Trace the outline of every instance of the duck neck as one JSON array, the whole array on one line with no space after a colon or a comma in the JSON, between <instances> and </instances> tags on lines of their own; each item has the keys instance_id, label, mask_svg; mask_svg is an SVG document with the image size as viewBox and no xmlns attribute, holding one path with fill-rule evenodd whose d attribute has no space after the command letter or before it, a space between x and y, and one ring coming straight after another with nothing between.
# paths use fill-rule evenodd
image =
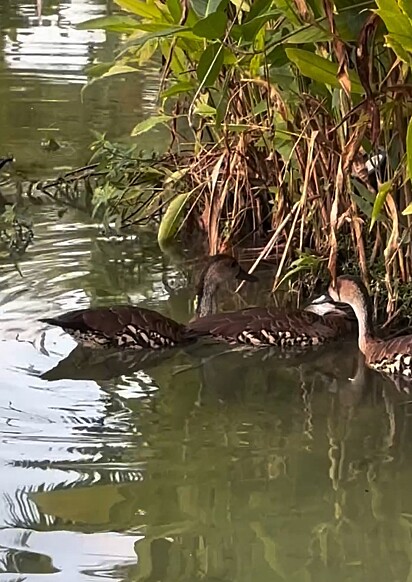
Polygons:
<instances>
[{"instance_id":1,"label":"duck neck","mask_svg":"<svg viewBox=\"0 0 412 582\"><path fill-rule=\"evenodd\" d=\"M217 306L216 297L217 285L208 283L207 283L201 287L198 292L196 298L197 301L195 313L196 313L196 318L200 318L217 312Z\"/></svg>"},{"instance_id":2,"label":"duck neck","mask_svg":"<svg viewBox=\"0 0 412 582\"><path fill-rule=\"evenodd\" d=\"M363 301L354 301L351 306L356 316L358 323L358 345L361 352L362 352L364 355L368 344L374 337L372 321L372 315L370 306L368 302L364 299Z\"/></svg>"}]
</instances>

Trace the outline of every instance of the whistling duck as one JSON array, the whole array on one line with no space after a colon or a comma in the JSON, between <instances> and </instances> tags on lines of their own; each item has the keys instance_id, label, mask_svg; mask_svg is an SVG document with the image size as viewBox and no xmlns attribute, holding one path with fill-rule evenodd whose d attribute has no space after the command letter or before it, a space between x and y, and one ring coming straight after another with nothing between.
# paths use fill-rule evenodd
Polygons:
<instances>
[{"instance_id":1,"label":"whistling duck","mask_svg":"<svg viewBox=\"0 0 412 582\"><path fill-rule=\"evenodd\" d=\"M284 310L259 307L249 308L234 312L218 313L199 318L188 324L188 334L203 336L219 341L224 341L230 344L247 344L254 346L276 345L282 347L304 347L321 344L345 335L354 329L354 322L343 306L339 306L326 295L322 295L316 299L303 310L288 312Z\"/></svg>"},{"instance_id":2,"label":"whistling duck","mask_svg":"<svg viewBox=\"0 0 412 582\"><path fill-rule=\"evenodd\" d=\"M155 311L140 307L129 305L120 305L76 310L51 318L40 319L42 322L61 327L65 331L81 344L91 347L108 347L142 349L161 349L192 341L197 338L186 336L186 326L179 323ZM196 316L199 317L216 312L216 292L221 284L232 279L237 279L254 282L258 279L253 275L247 273L233 257L221 254L211 257L201 273L198 286Z\"/></svg>"},{"instance_id":3,"label":"whistling duck","mask_svg":"<svg viewBox=\"0 0 412 582\"><path fill-rule=\"evenodd\" d=\"M358 320L358 343L360 351L364 354L366 364L370 367L382 372L395 375L412 376L412 335L403 336L386 340L380 339L375 337L372 319L372 308L368 293L364 285L358 278L351 276L339 276L336 281L336 285L331 284L328 291L332 300L342 302L351 306Z\"/></svg>"}]
</instances>

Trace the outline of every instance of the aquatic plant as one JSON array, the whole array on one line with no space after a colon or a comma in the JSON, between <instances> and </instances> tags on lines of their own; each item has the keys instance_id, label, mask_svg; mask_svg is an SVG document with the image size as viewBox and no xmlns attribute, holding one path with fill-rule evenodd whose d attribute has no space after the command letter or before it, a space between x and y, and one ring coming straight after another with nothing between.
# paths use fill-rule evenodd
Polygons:
<instances>
[{"instance_id":1,"label":"aquatic plant","mask_svg":"<svg viewBox=\"0 0 412 582\"><path fill-rule=\"evenodd\" d=\"M160 215L159 243L165 245L188 225L204 232L211 254L236 244L260 245L262 258L278 243L283 243L275 284L279 284L292 262L311 255L318 260L295 262L289 282L303 272L317 271L326 264L334 277L339 263L352 262L366 282L378 263L381 267L388 294L388 313L395 313L398 285L408 282L412 273L410 229L412 208L412 125L410 121L412 13L404 0L367 0L354 4L345 0L300 0L293 3L276 0L189 0L181 4L178 0L115 0L122 12L80 24L82 28L99 28L123 34L124 44L113 62L95 64L89 68L90 83L115 75L134 74L162 55L158 114L137 124L131 132L139 144L145 132L167 127L170 135L169 153L149 162L135 161L135 152L123 150L100 137L96 146L101 160L109 161L108 182L93 189L92 206L117 217L119 225Z\"/></svg>"}]
</instances>

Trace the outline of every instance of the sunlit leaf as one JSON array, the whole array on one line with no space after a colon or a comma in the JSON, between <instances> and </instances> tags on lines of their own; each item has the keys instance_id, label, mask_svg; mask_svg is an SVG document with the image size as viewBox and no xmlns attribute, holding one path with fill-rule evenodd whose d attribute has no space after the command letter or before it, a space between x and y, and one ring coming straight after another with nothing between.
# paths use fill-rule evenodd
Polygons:
<instances>
[{"instance_id":1,"label":"sunlit leaf","mask_svg":"<svg viewBox=\"0 0 412 582\"><path fill-rule=\"evenodd\" d=\"M412 203L410 203L402 212L403 215L411 215L412 213Z\"/></svg>"},{"instance_id":2,"label":"sunlit leaf","mask_svg":"<svg viewBox=\"0 0 412 582\"><path fill-rule=\"evenodd\" d=\"M391 48L394 52L403 62L407 64L411 64L412 60L410 53L407 52L397 38L393 35L385 35L386 45Z\"/></svg>"},{"instance_id":3,"label":"sunlit leaf","mask_svg":"<svg viewBox=\"0 0 412 582\"><path fill-rule=\"evenodd\" d=\"M198 21L193 27L193 33L198 36L212 40L214 39L223 37L226 31L227 17L225 13L220 11L211 14L204 18Z\"/></svg>"},{"instance_id":4,"label":"sunlit leaf","mask_svg":"<svg viewBox=\"0 0 412 582\"><path fill-rule=\"evenodd\" d=\"M174 36L179 36L179 35L187 32L190 34L192 34L187 27L175 26L165 28L161 25L157 30L144 35L138 36L137 38L133 38L126 43L124 50L119 53L119 57L124 54L132 47L143 45L147 42L152 40Z\"/></svg>"},{"instance_id":5,"label":"sunlit leaf","mask_svg":"<svg viewBox=\"0 0 412 582\"><path fill-rule=\"evenodd\" d=\"M300 257L291 263L288 271L279 282L277 286L278 288L282 286L285 282L291 278L296 274L302 272L309 271L313 272L317 270L322 260L319 256L305 254Z\"/></svg>"},{"instance_id":6,"label":"sunlit leaf","mask_svg":"<svg viewBox=\"0 0 412 582\"><path fill-rule=\"evenodd\" d=\"M103 63L99 63L94 65L86 66L85 71L88 76L88 77L95 78L100 77L105 73L110 70L114 63L112 62L108 63L107 62Z\"/></svg>"},{"instance_id":7,"label":"sunlit leaf","mask_svg":"<svg viewBox=\"0 0 412 582\"><path fill-rule=\"evenodd\" d=\"M173 47L172 57L170 65L172 70L174 74L180 81L185 82L191 82L192 78L193 78L190 72L188 71L189 67L189 63L184 50L182 50L179 46L175 45ZM169 58L170 52L171 44L162 42L161 45L161 51L165 58Z\"/></svg>"},{"instance_id":8,"label":"sunlit leaf","mask_svg":"<svg viewBox=\"0 0 412 582\"><path fill-rule=\"evenodd\" d=\"M173 19L176 24L180 22L181 17L182 13L182 5L180 1L181 0L166 0L166 5Z\"/></svg>"},{"instance_id":9,"label":"sunlit leaf","mask_svg":"<svg viewBox=\"0 0 412 582\"><path fill-rule=\"evenodd\" d=\"M200 58L197 69L197 76L200 84L204 87L208 87L213 86L219 74L223 64L223 60L224 56L223 51L223 47L218 43L213 43L208 46Z\"/></svg>"},{"instance_id":10,"label":"sunlit leaf","mask_svg":"<svg viewBox=\"0 0 412 582\"><path fill-rule=\"evenodd\" d=\"M151 60L153 56L158 48L158 40L154 38L154 40L146 42L141 48L136 56L138 56L138 62L139 66L142 66Z\"/></svg>"},{"instance_id":11,"label":"sunlit leaf","mask_svg":"<svg viewBox=\"0 0 412 582\"><path fill-rule=\"evenodd\" d=\"M114 16L96 18L79 23L76 28L84 30L97 29L102 29L117 32L133 32L138 24L137 20L129 16L114 15Z\"/></svg>"},{"instance_id":12,"label":"sunlit leaf","mask_svg":"<svg viewBox=\"0 0 412 582\"><path fill-rule=\"evenodd\" d=\"M412 22L412 2L411 4L410 0L398 0L400 8L408 17L411 22Z\"/></svg>"},{"instance_id":13,"label":"sunlit leaf","mask_svg":"<svg viewBox=\"0 0 412 582\"><path fill-rule=\"evenodd\" d=\"M381 185L378 192L373 206L371 219L370 230L371 231L375 223L379 218L385 202L387 195L393 188L393 184L391 180L386 182Z\"/></svg>"},{"instance_id":14,"label":"sunlit leaf","mask_svg":"<svg viewBox=\"0 0 412 582\"><path fill-rule=\"evenodd\" d=\"M385 37L387 45L390 46L401 60L410 65L411 64L412 42L412 3L408 0L377 0L378 10L375 11L383 20L389 33Z\"/></svg>"},{"instance_id":15,"label":"sunlit leaf","mask_svg":"<svg viewBox=\"0 0 412 582\"><path fill-rule=\"evenodd\" d=\"M190 191L189 193L182 193L177 195L170 203L165 213L162 218L159 228L158 235L158 242L160 247L161 247L174 238L182 222L185 207L191 195Z\"/></svg>"},{"instance_id":16,"label":"sunlit leaf","mask_svg":"<svg viewBox=\"0 0 412 582\"><path fill-rule=\"evenodd\" d=\"M239 11L248 12L249 12L251 7L249 2L246 0L231 0L231 2Z\"/></svg>"},{"instance_id":17,"label":"sunlit leaf","mask_svg":"<svg viewBox=\"0 0 412 582\"><path fill-rule=\"evenodd\" d=\"M227 0L190 0L190 3L194 10L200 17L204 18L216 12L227 4Z\"/></svg>"},{"instance_id":18,"label":"sunlit leaf","mask_svg":"<svg viewBox=\"0 0 412 582\"><path fill-rule=\"evenodd\" d=\"M126 65L118 64L114 64L109 70L102 74L102 78L109 77L117 75L134 73L138 73L140 71L139 70L133 67Z\"/></svg>"},{"instance_id":19,"label":"sunlit leaf","mask_svg":"<svg viewBox=\"0 0 412 582\"><path fill-rule=\"evenodd\" d=\"M205 103L199 103L195 108L195 113L201 116L205 117L216 116L217 111L215 110L217 109Z\"/></svg>"},{"instance_id":20,"label":"sunlit leaf","mask_svg":"<svg viewBox=\"0 0 412 582\"><path fill-rule=\"evenodd\" d=\"M407 131L406 142L407 164L407 169L409 177L409 178L412 182L412 116L409 122Z\"/></svg>"},{"instance_id":21,"label":"sunlit leaf","mask_svg":"<svg viewBox=\"0 0 412 582\"><path fill-rule=\"evenodd\" d=\"M168 115L157 115L159 116L154 116L144 120L138 124L134 127L131 133L132 136L136 136L146 132L161 124L165 124L174 118Z\"/></svg>"},{"instance_id":22,"label":"sunlit leaf","mask_svg":"<svg viewBox=\"0 0 412 582\"><path fill-rule=\"evenodd\" d=\"M338 64L321 57L312 52L294 48L288 48L285 52L290 60L297 66L301 74L321 83L327 84L336 87L341 87L337 77L338 69ZM350 70L349 75L351 82L351 92L359 94L364 94L364 89L360 82L358 75Z\"/></svg>"},{"instance_id":23,"label":"sunlit leaf","mask_svg":"<svg viewBox=\"0 0 412 582\"><path fill-rule=\"evenodd\" d=\"M157 7L153 1L135 0L115 0L118 5L123 9L145 18L149 18L162 19L163 17L162 11Z\"/></svg>"}]
</instances>

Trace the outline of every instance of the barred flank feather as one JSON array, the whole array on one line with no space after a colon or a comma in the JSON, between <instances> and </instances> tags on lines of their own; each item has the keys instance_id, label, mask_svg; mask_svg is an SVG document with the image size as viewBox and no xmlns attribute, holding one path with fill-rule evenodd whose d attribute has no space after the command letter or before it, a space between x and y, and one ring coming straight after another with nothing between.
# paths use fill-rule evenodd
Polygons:
<instances>
[{"instance_id":1,"label":"barred flank feather","mask_svg":"<svg viewBox=\"0 0 412 582\"><path fill-rule=\"evenodd\" d=\"M323 317L306 311L286 313L280 310L273 310L257 307L234 312L216 314L204 317L192 322L188 326L187 337L200 336L206 336L232 343L242 343L255 346L276 345L281 347L304 346L317 345L335 339L354 330L353 321L344 315L327 315Z\"/></svg>"},{"instance_id":2,"label":"barred flank feather","mask_svg":"<svg viewBox=\"0 0 412 582\"><path fill-rule=\"evenodd\" d=\"M59 326L84 345L108 347L142 349L161 349L189 341L184 335L185 326L155 311L143 308L124 305L117 306L86 309L69 312L55 318L47 318L40 321L53 325Z\"/></svg>"}]
</instances>

